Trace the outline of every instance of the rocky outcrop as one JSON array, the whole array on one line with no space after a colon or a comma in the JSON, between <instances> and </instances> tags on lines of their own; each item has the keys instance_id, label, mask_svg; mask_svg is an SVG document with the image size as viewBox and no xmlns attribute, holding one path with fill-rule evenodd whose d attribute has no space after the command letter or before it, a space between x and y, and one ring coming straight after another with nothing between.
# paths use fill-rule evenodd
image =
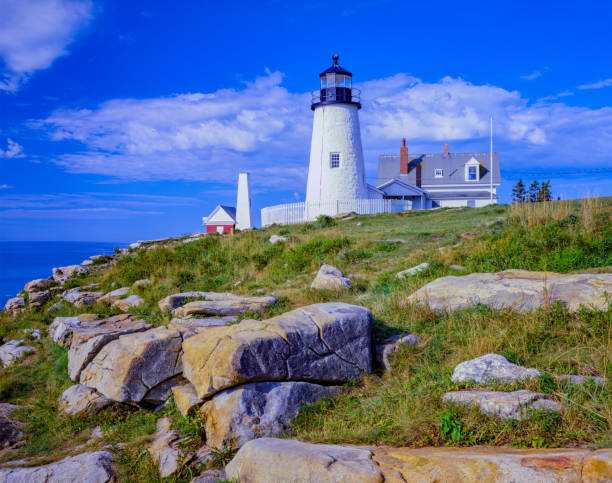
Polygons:
<instances>
[{"instance_id":1,"label":"rocky outcrop","mask_svg":"<svg viewBox=\"0 0 612 483\"><path fill-rule=\"evenodd\" d=\"M491 391L474 391L466 390L449 392L443 395L443 400L456 404L471 405L475 405L484 413L490 416L496 416L503 420L512 419L520 420L528 418L532 410L543 410L549 412L558 412L560 409L560 403L552 400L549 395L534 392L526 390L520 390L511 392Z\"/></svg>"},{"instance_id":2,"label":"rocky outcrop","mask_svg":"<svg viewBox=\"0 0 612 483\"><path fill-rule=\"evenodd\" d=\"M61 295L61 299L78 307L85 305L92 305L103 295L102 292L87 290L90 288L94 288L98 284L93 284L87 287L75 287L71 289L64 291Z\"/></svg>"},{"instance_id":3,"label":"rocky outcrop","mask_svg":"<svg viewBox=\"0 0 612 483\"><path fill-rule=\"evenodd\" d=\"M384 481L381 469L372 459L372 452L367 449L334 445L311 444L297 441L268 438L261 438L249 442L242 447L226 467L226 476L230 481L275 483L286 482L306 482L380 483Z\"/></svg>"},{"instance_id":4,"label":"rocky outcrop","mask_svg":"<svg viewBox=\"0 0 612 483\"><path fill-rule=\"evenodd\" d=\"M53 277L54 281L61 283L65 282L73 276L88 273L89 269L87 267L79 265L64 266L66 267L53 268Z\"/></svg>"},{"instance_id":5,"label":"rocky outcrop","mask_svg":"<svg viewBox=\"0 0 612 483\"><path fill-rule=\"evenodd\" d=\"M165 381L182 373L181 354L182 337L178 331L170 330L166 327L158 327L147 331L123 335L104 346L81 372L80 383L96 389L105 396L115 401L136 403L142 401L149 391Z\"/></svg>"},{"instance_id":6,"label":"rocky outcrop","mask_svg":"<svg viewBox=\"0 0 612 483\"><path fill-rule=\"evenodd\" d=\"M24 424L14 419L11 415L12 411L18 408L19 406L6 403L0 403L0 449L16 446L23 437L24 435L20 430L24 425Z\"/></svg>"},{"instance_id":7,"label":"rocky outcrop","mask_svg":"<svg viewBox=\"0 0 612 483\"><path fill-rule=\"evenodd\" d=\"M392 367L393 354L403 347L410 347L419 344L420 340L415 334L397 334L385 340L375 348L375 354L378 364L386 370L390 370Z\"/></svg>"},{"instance_id":8,"label":"rocky outcrop","mask_svg":"<svg viewBox=\"0 0 612 483\"><path fill-rule=\"evenodd\" d=\"M477 384L482 384L497 381L509 383L539 376L541 372L534 368L525 368L509 362L505 357L497 354L487 354L480 357L460 363L455 367L451 380L456 383L462 383L473 382Z\"/></svg>"},{"instance_id":9,"label":"rocky outcrop","mask_svg":"<svg viewBox=\"0 0 612 483\"><path fill-rule=\"evenodd\" d=\"M245 320L238 324L226 327L213 327L186 340L183 344L183 357L184 375L195 387L199 397L209 397L220 391L245 382L298 380L311 382L338 383L360 378L363 372L371 372L371 333L372 315L368 309L344 303L325 303L312 305L288 312L264 321Z\"/></svg>"},{"instance_id":10,"label":"rocky outcrop","mask_svg":"<svg viewBox=\"0 0 612 483\"><path fill-rule=\"evenodd\" d=\"M96 301L105 303L110 304L122 297L127 296L130 290L130 287L121 287L103 295Z\"/></svg>"},{"instance_id":11,"label":"rocky outcrop","mask_svg":"<svg viewBox=\"0 0 612 483\"><path fill-rule=\"evenodd\" d=\"M116 477L113 467L111 454L105 451L85 453L43 466L23 468L0 469L0 483L75 483L79 482L96 483L108 483L116 481Z\"/></svg>"},{"instance_id":12,"label":"rocky outcrop","mask_svg":"<svg viewBox=\"0 0 612 483\"><path fill-rule=\"evenodd\" d=\"M325 264L319 270L311 285L311 289L318 290L342 290L351 286L351 280L344 277L341 271L334 266Z\"/></svg>"},{"instance_id":13,"label":"rocky outcrop","mask_svg":"<svg viewBox=\"0 0 612 483\"><path fill-rule=\"evenodd\" d=\"M47 290L58 284L52 278L50 279L36 279L29 282L24 286L24 290L29 293Z\"/></svg>"},{"instance_id":14,"label":"rocky outcrop","mask_svg":"<svg viewBox=\"0 0 612 483\"><path fill-rule=\"evenodd\" d=\"M155 405L160 405L165 403L169 399L172 394L174 387L184 385L188 383L181 375L177 375L163 381L149 390L145 395L142 400L144 402Z\"/></svg>"},{"instance_id":15,"label":"rocky outcrop","mask_svg":"<svg viewBox=\"0 0 612 483\"><path fill-rule=\"evenodd\" d=\"M3 366L6 367L11 366L27 354L35 351L34 347L24 345L26 341L24 340L11 340L0 346L0 360Z\"/></svg>"},{"instance_id":16,"label":"rocky outcrop","mask_svg":"<svg viewBox=\"0 0 612 483\"><path fill-rule=\"evenodd\" d=\"M47 301L51 299L51 295L50 291L46 290L45 291L31 292L28 299L28 304L30 308L39 308L43 306Z\"/></svg>"},{"instance_id":17,"label":"rocky outcrop","mask_svg":"<svg viewBox=\"0 0 612 483\"><path fill-rule=\"evenodd\" d=\"M167 313L171 312L179 317L185 317L196 314L200 315L219 316L234 316L242 314L248 311L260 311L265 308L276 303L277 299L273 297L248 297L227 293L205 292L187 292L170 295L159 301L158 305L163 312ZM181 307L184 301L191 298L198 298L203 300L190 302Z\"/></svg>"},{"instance_id":18,"label":"rocky outcrop","mask_svg":"<svg viewBox=\"0 0 612 483\"><path fill-rule=\"evenodd\" d=\"M429 269L430 265L429 263L425 262L414 267L401 271L397 273L396 278L397 278L401 279L410 277L417 274L425 271Z\"/></svg>"},{"instance_id":19,"label":"rocky outcrop","mask_svg":"<svg viewBox=\"0 0 612 483\"><path fill-rule=\"evenodd\" d=\"M560 274L549 272L533 272L522 270L508 270L497 273L476 273L464 276L449 276L440 278L428 284L410 296L409 301L428 305L435 310L456 310L472 306L479 303L495 307L512 307L517 310L528 311L556 301L565 303L570 311L576 311L582 306L592 309L607 310L609 303L607 295L612 293L612 273L594 273Z\"/></svg>"},{"instance_id":20,"label":"rocky outcrop","mask_svg":"<svg viewBox=\"0 0 612 483\"><path fill-rule=\"evenodd\" d=\"M25 312L25 299L22 297L15 297L8 300L5 305L3 310L7 313L7 315L14 318L17 314Z\"/></svg>"},{"instance_id":21,"label":"rocky outcrop","mask_svg":"<svg viewBox=\"0 0 612 483\"><path fill-rule=\"evenodd\" d=\"M188 414L190 410L202 404L202 399L198 397L194 386L190 383L174 386L172 389L175 404L180 413L184 416Z\"/></svg>"},{"instance_id":22,"label":"rocky outcrop","mask_svg":"<svg viewBox=\"0 0 612 483\"><path fill-rule=\"evenodd\" d=\"M305 382L267 382L247 384L220 392L202 406L201 411L205 416L207 445L217 448L230 447L237 449L252 439L280 435L289 429L291 421L296 417L300 408L323 397L336 394L339 389Z\"/></svg>"},{"instance_id":23,"label":"rocky outcrop","mask_svg":"<svg viewBox=\"0 0 612 483\"><path fill-rule=\"evenodd\" d=\"M140 306L144 303L144 299L137 295L131 295L125 298L116 300L112 303L112 307L120 310L126 312L132 308L136 308Z\"/></svg>"},{"instance_id":24,"label":"rocky outcrop","mask_svg":"<svg viewBox=\"0 0 612 483\"><path fill-rule=\"evenodd\" d=\"M173 318L168 325L169 328L180 331L184 339L201 332L207 328L225 326L236 321L238 317L232 316L226 316L224 317L213 317L201 318L197 317Z\"/></svg>"},{"instance_id":25,"label":"rocky outcrop","mask_svg":"<svg viewBox=\"0 0 612 483\"><path fill-rule=\"evenodd\" d=\"M95 413L114 404L114 402L100 394L94 390L79 383L68 388L62 395L59 400L59 411L69 415L75 415L83 413Z\"/></svg>"},{"instance_id":26,"label":"rocky outcrop","mask_svg":"<svg viewBox=\"0 0 612 483\"><path fill-rule=\"evenodd\" d=\"M69 347L72 341L73 330L83 324L90 322L99 320L99 316L95 314L81 314L77 316L67 317L55 317L53 322L49 328L49 335L54 341L56 343L62 346Z\"/></svg>"},{"instance_id":27,"label":"rocky outcrop","mask_svg":"<svg viewBox=\"0 0 612 483\"><path fill-rule=\"evenodd\" d=\"M536 449L526 450L507 448L395 448L379 447L373 448L314 444L282 439L263 438L249 442L240 449L234 458L226 467L226 478L232 481L277 483L298 482L359 482L363 483L402 482L462 482L497 483L503 482L574 483L590 483L612 481L612 450L591 451L583 449Z\"/></svg>"}]
</instances>

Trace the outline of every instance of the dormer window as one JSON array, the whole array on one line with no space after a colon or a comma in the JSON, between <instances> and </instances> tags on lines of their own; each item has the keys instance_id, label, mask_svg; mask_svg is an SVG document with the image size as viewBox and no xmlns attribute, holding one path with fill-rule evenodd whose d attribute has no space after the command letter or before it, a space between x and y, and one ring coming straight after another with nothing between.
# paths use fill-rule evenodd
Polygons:
<instances>
[{"instance_id":1,"label":"dormer window","mask_svg":"<svg viewBox=\"0 0 612 483\"><path fill-rule=\"evenodd\" d=\"M330 153L330 168L339 168L340 166L340 153L335 152L331 152L333 153Z\"/></svg>"},{"instance_id":2,"label":"dormer window","mask_svg":"<svg viewBox=\"0 0 612 483\"><path fill-rule=\"evenodd\" d=\"M480 177L480 162L473 157L465 164L465 182L475 182L479 181Z\"/></svg>"},{"instance_id":3,"label":"dormer window","mask_svg":"<svg viewBox=\"0 0 612 483\"><path fill-rule=\"evenodd\" d=\"M443 178L444 174L444 170L440 168L435 168L434 171L434 177L437 178Z\"/></svg>"},{"instance_id":4,"label":"dormer window","mask_svg":"<svg viewBox=\"0 0 612 483\"><path fill-rule=\"evenodd\" d=\"M476 181L477 179L477 167L475 166L469 166L468 169L468 180L471 181Z\"/></svg>"}]
</instances>

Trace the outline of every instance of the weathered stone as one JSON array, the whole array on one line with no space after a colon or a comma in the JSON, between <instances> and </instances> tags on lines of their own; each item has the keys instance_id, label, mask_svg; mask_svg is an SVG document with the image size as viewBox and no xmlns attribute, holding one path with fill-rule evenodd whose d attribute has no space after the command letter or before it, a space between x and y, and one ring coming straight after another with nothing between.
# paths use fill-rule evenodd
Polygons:
<instances>
[{"instance_id":1,"label":"weathered stone","mask_svg":"<svg viewBox=\"0 0 612 483\"><path fill-rule=\"evenodd\" d=\"M169 418L165 417L158 420L153 441L148 450L157 466L161 477L164 478L169 476L176 472L181 454L180 456L179 444L182 440L179 431L170 429L171 422Z\"/></svg>"},{"instance_id":2,"label":"weathered stone","mask_svg":"<svg viewBox=\"0 0 612 483\"><path fill-rule=\"evenodd\" d=\"M387 339L375 347L376 359L380 366L389 371L392 367L393 353L398 351L403 347L410 347L419 344L420 340L416 335L410 334L398 334Z\"/></svg>"},{"instance_id":3,"label":"weathered stone","mask_svg":"<svg viewBox=\"0 0 612 483\"><path fill-rule=\"evenodd\" d=\"M269 240L269 243L274 244L279 242L283 242L287 241L287 238L283 236L279 235L272 235Z\"/></svg>"},{"instance_id":4,"label":"weathered stone","mask_svg":"<svg viewBox=\"0 0 612 483\"><path fill-rule=\"evenodd\" d=\"M454 270L460 271L462 270L466 270L466 267L462 266L463 265L452 264L448 267Z\"/></svg>"},{"instance_id":5,"label":"weathered stone","mask_svg":"<svg viewBox=\"0 0 612 483\"><path fill-rule=\"evenodd\" d=\"M224 389L246 382L298 380L316 382L336 383L361 378L363 371L371 372L371 312L366 308L344 303L323 303L303 307L263 321L247 320L232 326L211 328L186 340L183 344L184 375L196 388L199 397L208 397Z\"/></svg>"},{"instance_id":6,"label":"weathered stone","mask_svg":"<svg viewBox=\"0 0 612 483\"><path fill-rule=\"evenodd\" d=\"M435 310L456 310L472 306L479 303L495 307L511 307L521 311L533 310L543 305L559 301L565 303L570 311L576 311L582 306L592 309L607 310L609 303L606 294L612 293L612 273L594 273L560 274L549 272L533 272L522 270L509 270L497 273L477 273L464 276L449 276L440 278L431 282L410 296L409 301L428 305Z\"/></svg>"},{"instance_id":7,"label":"weathered stone","mask_svg":"<svg viewBox=\"0 0 612 483\"><path fill-rule=\"evenodd\" d=\"M117 402L139 402L144 398L148 391L161 383L182 372L181 355L181 346L182 340L179 332L163 327L158 327L150 330L121 336L105 345L81 373L80 382L90 387L94 388L107 397Z\"/></svg>"},{"instance_id":8,"label":"weathered stone","mask_svg":"<svg viewBox=\"0 0 612 483\"><path fill-rule=\"evenodd\" d=\"M80 265L83 266L87 267L91 265L93 265L93 261L89 259L82 261Z\"/></svg>"},{"instance_id":9,"label":"weathered stone","mask_svg":"<svg viewBox=\"0 0 612 483\"><path fill-rule=\"evenodd\" d=\"M180 317L184 317L192 314L215 315L239 315L250 310L260 310L277 302L274 297L246 297L228 293L204 292L187 292L170 295L159 301L158 305L163 312L167 313L171 312ZM203 299L204 304L191 306L193 310L187 309L179 313L174 311L188 298L198 298Z\"/></svg>"},{"instance_id":10,"label":"weathered stone","mask_svg":"<svg viewBox=\"0 0 612 483\"><path fill-rule=\"evenodd\" d=\"M86 287L77 287L64 291L61 295L62 300L73 304L78 307L84 305L91 305L95 303L102 294L102 292L94 291L88 291Z\"/></svg>"},{"instance_id":11,"label":"weathered stone","mask_svg":"<svg viewBox=\"0 0 612 483\"><path fill-rule=\"evenodd\" d=\"M0 483L106 483L115 482L116 478L112 463L112 455L105 451L85 453L73 457L69 457L51 464L35 467L4 469L0 470Z\"/></svg>"},{"instance_id":12,"label":"weathered stone","mask_svg":"<svg viewBox=\"0 0 612 483\"><path fill-rule=\"evenodd\" d=\"M205 471L200 475L192 480L191 483L214 483L221 482L226 480L226 475L225 470L221 469L210 469Z\"/></svg>"},{"instance_id":13,"label":"weathered stone","mask_svg":"<svg viewBox=\"0 0 612 483\"><path fill-rule=\"evenodd\" d=\"M168 328L180 331L184 339L192 336L210 327L216 327L225 326L237 320L237 317L233 316L225 316L223 317L216 317L198 318L194 317L178 318L173 318L168 325Z\"/></svg>"},{"instance_id":14,"label":"weathered stone","mask_svg":"<svg viewBox=\"0 0 612 483\"><path fill-rule=\"evenodd\" d=\"M25 299L22 297L16 297L9 299L6 303L4 307L4 311L11 317L13 317L20 313L25 312Z\"/></svg>"},{"instance_id":15,"label":"weathered stone","mask_svg":"<svg viewBox=\"0 0 612 483\"><path fill-rule=\"evenodd\" d=\"M280 435L287 430L301 407L310 404L323 397L337 393L339 389L305 382L263 382L243 385L220 392L202 406L201 411L205 416L207 445L217 448L228 447L239 448L252 439Z\"/></svg>"},{"instance_id":16,"label":"weathered stone","mask_svg":"<svg viewBox=\"0 0 612 483\"><path fill-rule=\"evenodd\" d=\"M28 328L24 329L24 334L28 337L35 340L40 340L41 336L40 330L38 329L31 328Z\"/></svg>"},{"instance_id":17,"label":"weathered stone","mask_svg":"<svg viewBox=\"0 0 612 483\"><path fill-rule=\"evenodd\" d=\"M59 301L52 305L46 310L49 312L53 312L62 309L64 306L63 301Z\"/></svg>"},{"instance_id":18,"label":"weathered stone","mask_svg":"<svg viewBox=\"0 0 612 483\"><path fill-rule=\"evenodd\" d=\"M75 275L84 274L88 272L89 268L79 265L64 266L66 267L53 268L53 277L54 281L62 283L66 281Z\"/></svg>"},{"instance_id":19,"label":"weathered stone","mask_svg":"<svg viewBox=\"0 0 612 483\"><path fill-rule=\"evenodd\" d=\"M225 468L227 478L232 481L278 483L282 482L337 483L382 483L384 479L381 471L377 464L372 461L372 452L367 449L334 445L313 444L290 440L267 438L261 438L247 442Z\"/></svg>"},{"instance_id":20,"label":"weathered stone","mask_svg":"<svg viewBox=\"0 0 612 483\"><path fill-rule=\"evenodd\" d=\"M74 329L84 323L98 320L99 316L95 314L81 314L77 316L65 317L55 317L53 322L49 328L49 335L56 343L62 346L70 346Z\"/></svg>"},{"instance_id":21,"label":"weathered stone","mask_svg":"<svg viewBox=\"0 0 612 483\"><path fill-rule=\"evenodd\" d=\"M509 362L505 357L497 354L487 354L477 358L460 363L455 367L451 380L456 383L462 383L473 382L477 384L482 384L497 381L509 383L539 376L541 372L534 368L525 368Z\"/></svg>"},{"instance_id":22,"label":"weathered stone","mask_svg":"<svg viewBox=\"0 0 612 483\"><path fill-rule=\"evenodd\" d=\"M33 292L29 293L28 303L31 308L38 308L45 304L51 297L50 291L46 290L45 291Z\"/></svg>"},{"instance_id":23,"label":"weathered stone","mask_svg":"<svg viewBox=\"0 0 612 483\"><path fill-rule=\"evenodd\" d=\"M583 384L590 381L597 385L603 385L606 383L606 379L602 377L587 376L575 375L560 375L556 376L557 380L570 382L568 383L572 384L577 385Z\"/></svg>"},{"instance_id":24,"label":"weathered stone","mask_svg":"<svg viewBox=\"0 0 612 483\"><path fill-rule=\"evenodd\" d=\"M83 413L95 413L115 403L97 392L93 389L80 384L76 384L68 388L61 396L59 400L59 410L70 415L75 415Z\"/></svg>"},{"instance_id":25,"label":"weathered stone","mask_svg":"<svg viewBox=\"0 0 612 483\"><path fill-rule=\"evenodd\" d=\"M148 279L141 279L136 281L132 284L132 288L134 288L143 287L151 284L151 281Z\"/></svg>"},{"instance_id":26,"label":"weathered stone","mask_svg":"<svg viewBox=\"0 0 612 483\"><path fill-rule=\"evenodd\" d=\"M11 340L0 346L0 360L5 368L6 367L11 366L28 353L35 351L35 348L30 346L25 346L25 340Z\"/></svg>"},{"instance_id":27,"label":"weathered stone","mask_svg":"<svg viewBox=\"0 0 612 483\"><path fill-rule=\"evenodd\" d=\"M6 403L0 403L0 449L10 447L17 445L24 435L20 430L25 425L22 423L13 419L11 415L12 411L18 408L19 406Z\"/></svg>"},{"instance_id":28,"label":"weathered stone","mask_svg":"<svg viewBox=\"0 0 612 483\"><path fill-rule=\"evenodd\" d=\"M125 298L116 300L112 303L112 307L120 310L126 312L131 308L135 308L141 306L145 299L137 295L131 295Z\"/></svg>"},{"instance_id":29,"label":"weathered stone","mask_svg":"<svg viewBox=\"0 0 612 483\"><path fill-rule=\"evenodd\" d=\"M192 408L196 407L202 404L202 399L198 397L194 386L190 383L174 386L172 389L175 404L180 413L184 416L186 416Z\"/></svg>"},{"instance_id":30,"label":"weathered stone","mask_svg":"<svg viewBox=\"0 0 612 483\"><path fill-rule=\"evenodd\" d=\"M583 483L600 483L612 481L612 450L607 449L591 452L585 456L581 474Z\"/></svg>"},{"instance_id":31,"label":"weathered stone","mask_svg":"<svg viewBox=\"0 0 612 483\"><path fill-rule=\"evenodd\" d=\"M430 265L429 263L425 262L414 267L398 272L396 276L397 278L401 279L409 277L425 271L429 269Z\"/></svg>"},{"instance_id":32,"label":"weathered stone","mask_svg":"<svg viewBox=\"0 0 612 483\"><path fill-rule=\"evenodd\" d=\"M180 375L176 375L162 382L149 390L141 401L156 405L164 404L169 399L172 394L173 388L177 386L186 384L188 382Z\"/></svg>"},{"instance_id":33,"label":"weathered stone","mask_svg":"<svg viewBox=\"0 0 612 483\"><path fill-rule=\"evenodd\" d=\"M78 382L82 370L86 367L105 345L123 335L137 332L141 332L152 327L144 321L127 314L112 316L105 319L83 322L73 326L70 349L68 355L68 372L71 379Z\"/></svg>"},{"instance_id":34,"label":"weathered stone","mask_svg":"<svg viewBox=\"0 0 612 483\"><path fill-rule=\"evenodd\" d=\"M334 266L325 264L319 270L311 285L311 289L320 290L339 290L351 287L351 280L343 276L342 272Z\"/></svg>"},{"instance_id":35,"label":"weathered stone","mask_svg":"<svg viewBox=\"0 0 612 483\"><path fill-rule=\"evenodd\" d=\"M29 282L24 286L24 290L29 293L32 292L36 292L43 291L55 286L57 283L52 279L36 279Z\"/></svg>"},{"instance_id":36,"label":"weathered stone","mask_svg":"<svg viewBox=\"0 0 612 483\"><path fill-rule=\"evenodd\" d=\"M543 410L549 412L556 412L560 410L560 404L550 399L550 396L546 394L536 393L526 390L520 390L511 392L491 391L474 391L466 390L464 391L456 391L445 393L442 398L447 402L468 405L472 404L478 406L483 413L492 416L497 416L503 420L511 419L515 419L519 420L528 418L530 410Z\"/></svg>"},{"instance_id":37,"label":"weathered stone","mask_svg":"<svg viewBox=\"0 0 612 483\"><path fill-rule=\"evenodd\" d=\"M105 303L110 304L122 297L126 296L130 292L130 287L121 287L99 297L97 301Z\"/></svg>"}]
</instances>

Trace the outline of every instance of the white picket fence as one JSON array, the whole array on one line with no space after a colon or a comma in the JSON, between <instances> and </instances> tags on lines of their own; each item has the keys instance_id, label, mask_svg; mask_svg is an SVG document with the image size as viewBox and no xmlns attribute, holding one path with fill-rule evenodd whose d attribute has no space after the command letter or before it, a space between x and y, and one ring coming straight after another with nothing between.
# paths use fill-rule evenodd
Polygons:
<instances>
[{"instance_id":1,"label":"white picket fence","mask_svg":"<svg viewBox=\"0 0 612 483\"><path fill-rule=\"evenodd\" d=\"M302 223L315 220L318 216L325 215L333 216L342 213L354 212L358 214L371 214L395 212L412 209L412 202L408 200L376 199L354 199L343 201L327 201L312 203L301 202L279 205L263 208L261 211L261 218L263 227L275 224L281 225Z\"/></svg>"}]
</instances>

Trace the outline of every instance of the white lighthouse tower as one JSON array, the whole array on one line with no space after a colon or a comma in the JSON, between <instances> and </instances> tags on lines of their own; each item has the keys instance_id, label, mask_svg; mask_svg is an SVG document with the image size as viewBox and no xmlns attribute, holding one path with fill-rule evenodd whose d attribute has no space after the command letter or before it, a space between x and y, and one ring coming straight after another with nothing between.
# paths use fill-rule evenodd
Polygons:
<instances>
[{"instance_id":1,"label":"white lighthouse tower","mask_svg":"<svg viewBox=\"0 0 612 483\"><path fill-rule=\"evenodd\" d=\"M312 219L328 210L324 206L331 203L368 198L358 112L361 107L358 89L352 88L352 74L338 65L338 55L333 55L333 66L320 74L320 88L312 93L312 103L311 108L314 112L314 116L307 186L306 201L307 218Z\"/></svg>"},{"instance_id":2,"label":"white lighthouse tower","mask_svg":"<svg viewBox=\"0 0 612 483\"><path fill-rule=\"evenodd\" d=\"M236 210L236 228L240 230L253 229L253 221L250 188L249 177L249 173L243 170L239 175Z\"/></svg>"}]
</instances>

